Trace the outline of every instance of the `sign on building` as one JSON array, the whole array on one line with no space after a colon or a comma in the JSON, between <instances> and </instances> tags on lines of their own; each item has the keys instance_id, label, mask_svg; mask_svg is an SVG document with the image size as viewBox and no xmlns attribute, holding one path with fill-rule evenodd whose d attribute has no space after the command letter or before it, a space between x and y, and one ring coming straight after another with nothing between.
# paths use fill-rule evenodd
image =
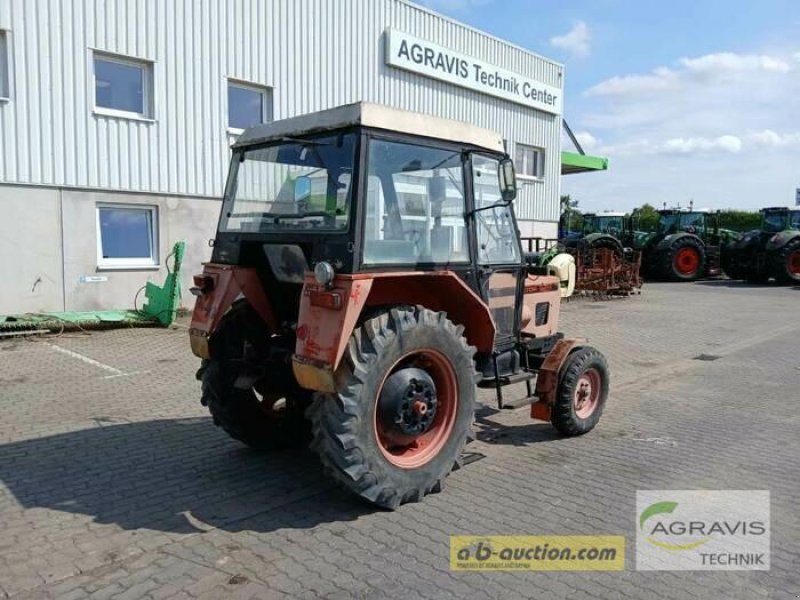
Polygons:
<instances>
[{"instance_id":1,"label":"sign on building","mask_svg":"<svg viewBox=\"0 0 800 600\"><path fill-rule=\"evenodd\" d=\"M385 33L386 41L386 54L385 61L389 65L476 91L528 106L535 109L554 114L561 114L562 106L562 90L490 64L394 29L388 28Z\"/></svg>"}]
</instances>

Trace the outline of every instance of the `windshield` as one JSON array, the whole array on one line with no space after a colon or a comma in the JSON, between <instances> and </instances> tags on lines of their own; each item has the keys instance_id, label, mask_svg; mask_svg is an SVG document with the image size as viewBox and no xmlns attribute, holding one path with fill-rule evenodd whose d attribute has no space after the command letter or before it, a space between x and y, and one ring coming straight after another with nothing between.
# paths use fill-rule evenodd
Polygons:
<instances>
[{"instance_id":1,"label":"windshield","mask_svg":"<svg viewBox=\"0 0 800 600\"><path fill-rule=\"evenodd\" d=\"M680 214L661 214L658 226L658 232L667 235L678 232L680 218Z\"/></svg>"},{"instance_id":2,"label":"windshield","mask_svg":"<svg viewBox=\"0 0 800 600\"><path fill-rule=\"evenodd\" d=\"M786 227L788 213L784 211L778 212L768 212L763 214L762 231L769 233L777 233L783 231Z\"/></svg>"},{"instance_id":3,"label":"windshield","mask_svg":"<svg viewBox=\"0 0 800 600\"><path fill-rule=\"evenodd\" d=\"M623 216L595 216L586 220L584 226L584 232L588 234L591 233L606 233L615 236L619 236L623 230Z\"/></svg>"},{"instance_id":4,"label":"windshield","mask_svg":"<svg viewBox=\"0 0 800 600\"><path fill-rule=\"evenodd\" d=\"M235 153L220 226L221 231L254 232L295 230L306 231L340 231L347 230L351 203L351 184L356 138L355 134L341 134L304 140L286 139L280 144Z\"/></svg>"}]
</instances>

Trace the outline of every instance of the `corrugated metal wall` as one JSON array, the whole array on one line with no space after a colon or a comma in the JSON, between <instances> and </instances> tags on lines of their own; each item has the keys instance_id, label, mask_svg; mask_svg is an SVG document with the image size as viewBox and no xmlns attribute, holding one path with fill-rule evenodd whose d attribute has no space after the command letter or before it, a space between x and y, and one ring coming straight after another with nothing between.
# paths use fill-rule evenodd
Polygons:
<instances>
[{"instance_id":1,"label":"corrugated metal wall","mask_svg":"<svg viewBox=\"0 0 800 600\"><path fill-rule=\"evenodd\" d=\"M0 104L0 181L207 196L221 196L231 138L226 129L226 77L272 86L276 119L364 99L474 123L500 131L508 141L533 144L547 149L544 183L525 183L517 207L520 218L554 221L558 216L561 118L384 65L384 29L393 27L556 87L562 87L561 66L401 0L69 0L0 0L0 27L9 30L11 101ZM93 115L92 49L151 60L154 64L154 118L153 122Z\"/></svg>"}]
</instances>

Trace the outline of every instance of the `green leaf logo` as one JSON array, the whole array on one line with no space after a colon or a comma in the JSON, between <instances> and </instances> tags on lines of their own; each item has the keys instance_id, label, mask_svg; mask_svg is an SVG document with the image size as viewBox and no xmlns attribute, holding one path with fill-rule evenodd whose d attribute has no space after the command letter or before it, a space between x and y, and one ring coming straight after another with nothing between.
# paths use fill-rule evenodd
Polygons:
<instances>
[{"instance_id":1,"label":"green leaf logo","mask_svg":"<svg viewBox=\"0 0 800 600\"><path fill-rule=\"evenodd\" d=\"M673 501L664 501L652 504L642 511L639 518L640 530L644 531L644 525L647 520L656 515L661 514L672 514L678 505L678 503ZM661 548L672 551L681 550L691 550L709 541L709 537L707 536L700 540L684 544L678 544L662 541L657 539L652 536L647 536L646 539L649 543Z\"/></svg>"}]
</instances>

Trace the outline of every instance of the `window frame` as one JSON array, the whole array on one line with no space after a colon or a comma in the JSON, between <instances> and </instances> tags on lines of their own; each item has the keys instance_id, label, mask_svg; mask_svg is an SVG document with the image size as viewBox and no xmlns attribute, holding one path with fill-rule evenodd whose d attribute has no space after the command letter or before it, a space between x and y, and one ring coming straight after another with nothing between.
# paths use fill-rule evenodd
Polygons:
<instances>
[{"instance_id":1,"label":"window frame","mask_svg":"<svg viewBox=\"0 0 800 600\"><path fill-rule=\"evenodd\" d=\"M230 87L234 87L258 93L261 97L261 124L268 123L274 120L273 104L273 88L270 86L242 80L231 77L226 77L226 87L225 91L226 107L226 129L229 134L238 135L247 129L235 127L230 124L230 104L229 97Z\"/></svg>"},{"instance_id":2,"label":"window frame","mask_svg":"<svg viewBox=\"0 0 800 600\"><path fill-rule=\"evenodd\" d=\"M545 165L545 150L543 147L521 142L515 142L514 155L514 159L517 178L524 181L531 181L540 182L544 181ZM527 149L532 150L541 157L537 162L537 169L538 173L533 175L526 173L525 165L517 165L517 155L520 149Z\"/></svg>"},{"instance_id":3,"label":"window frame","mask_svg":"<svg viewBox=\"0 0 800 600\"><path fill-rule=\"evenodd\" d=\"M92 111L95 115L153 122L155 121L154 84L155 80L154 71L154 61L141 58L117 54L91 48L91 92L93 100ZM97 100L97 67L96 63L98 59L110 63L139 68L142 73L142 113L98 105Z\"/></svg>"},{"instance_id":4,"label":"window frame","mask_svg":"<svg viewBox=\"0 0 800 600\"><path fill-rule=\"evenodd\" d=\"M11 66L9 46L9 30L0 28L0 102L11 100L11 79L10 74Z\"/></svg>"},{"instance_id":5,"label":"window frame","mask_svg":"<svg viewBox=\"0 0 800 600\"><path fill-rule=\"evenodd\" d=\"M108 202L99 202L95 204L96 226L96 242L97 264L98 270L109 270L160 269L159 250L159 221L158 206L145 204L132 204ZM125 210L132 209L148 211L150 218L150 258L133 257L123 258L104 258L103 253L103 244L101 220L101 209L121 209Z\"/></svg>"}]
</instances>

